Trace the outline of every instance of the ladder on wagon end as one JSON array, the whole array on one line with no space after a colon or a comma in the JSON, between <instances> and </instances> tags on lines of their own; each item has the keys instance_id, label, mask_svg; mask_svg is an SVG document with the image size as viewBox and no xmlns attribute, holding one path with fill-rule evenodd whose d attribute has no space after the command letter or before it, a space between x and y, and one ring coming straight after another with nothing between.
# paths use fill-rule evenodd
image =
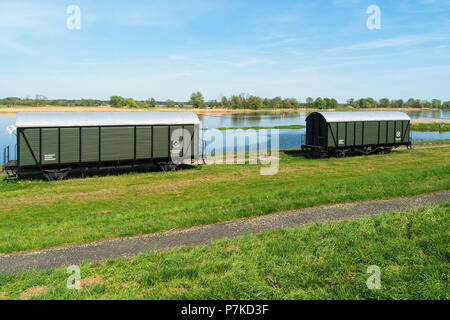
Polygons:
<instances>
[{"instance_id":1,"label":"ladder on wagon end","mask_svg":"<svg viewBox=\"0 0 450 320\"><path fill-rule=\"evenodd\" d=\"M2 172L6 172L6 177L4 178L8 181L13 180L18 180L17 167L17 161L12 159L11 158L10 151L10 147L8 146L6 147L5 147L3 151L4 159L2 168ZM16 153L17 152L13 153L16 154Z\"/></svg>"}]
</instances>

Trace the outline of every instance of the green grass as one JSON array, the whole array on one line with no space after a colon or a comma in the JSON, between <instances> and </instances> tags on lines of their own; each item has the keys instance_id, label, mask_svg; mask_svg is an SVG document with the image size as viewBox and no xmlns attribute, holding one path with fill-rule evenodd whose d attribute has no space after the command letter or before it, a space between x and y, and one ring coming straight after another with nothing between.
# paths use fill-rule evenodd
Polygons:
<instances>
[{"instance_id":1,"label":"green grass","mask_svg":"<svg viewBox=\"0 0 450 320\"><path fill-rule=\"evenodd\" d=\"M448 265L449 257L450 203L443 203L420 211L388 212L378 216L356 220L331 223L318 223L293 229L269 232L259 235L247 235L234 240L215 241L212 245L143 254L131 259L113 259L81 266L82 287L80 291L66 289L67 274L65 269L50 270L12 275L0 275L0 299L201 299L437 299L446 300L450 298ZM366 283L369 276L366 269L374 264L381 269L381 290L368 290Z\"/></svg>"},{"instance_id":2,"label":"green grass","mask_svg":"<svg viewBox=\"0 0 450 320\"><path fill-rule=\"evenodd\" d=\"M443 132L446 131L450 131L450 123L440 123L434 122L432 123L412 123L411 126L411 130L416 131L439 131Z\"/></svg>"},{"instance_id":3,"label":"green grass","mask_svg":"<svg viewBox=\"0 0 450 320\"><path fill-rule=\"evenodd\" d=\"M389 155L360 156L343 159L313 159L305 157L298 151L292 150L281 153L279 174L272 176L260 176L260 165L210 165L174 172L157 172L71 180L58 182L28 181L19 184L2 182L0 189L0 252L5 253L43 248L74 243L88 242L101 239L150 233L177 228L183 228L275 212L324 204L406 196L450 189L450 147L410 150L399 150Z\"/></svg>"}]
</instances>

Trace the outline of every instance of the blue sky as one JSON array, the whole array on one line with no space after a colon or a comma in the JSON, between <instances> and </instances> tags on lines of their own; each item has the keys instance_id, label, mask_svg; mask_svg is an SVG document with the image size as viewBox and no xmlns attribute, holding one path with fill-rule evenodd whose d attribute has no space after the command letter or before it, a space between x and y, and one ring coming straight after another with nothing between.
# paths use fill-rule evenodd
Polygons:
<instances>
[{"instance_id":1,"label":"blue sky","mask_svg":"<svg viewBox=\"0 0 450 320\"><path fill-rule=\"evenodd\" d=\"M193 91L201 90L207 99L218 99L223 95L245 93L268 97L295 97L303 102L307 97L330 96L342 101L352 97L399 98L450 99L450 0L397 0L393 1L357 0L274 1L258 0L189 0L143 1L101 0L41 1L1 0L0 8L0 97L42 94L50 98L93 98L108 99L112 94L143 99L149 98L187 100ZM81 8L81 30L68 30L65 24L69 16L65 11L70 4ZM372 4L381 8L381 30L369 30L365 24L370 15L365 11Z\"/></svg>"}]
</instances>

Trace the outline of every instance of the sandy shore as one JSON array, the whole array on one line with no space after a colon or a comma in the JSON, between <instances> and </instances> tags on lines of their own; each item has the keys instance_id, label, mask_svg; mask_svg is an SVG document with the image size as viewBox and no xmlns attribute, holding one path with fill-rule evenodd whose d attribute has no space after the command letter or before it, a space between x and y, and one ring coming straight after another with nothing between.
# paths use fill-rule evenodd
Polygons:
<instances>
[{"instance_id":1,"label":"sandy shore","mask_svg":"<svg viewBox=\"0 0 450 320\"><path fill-rule=\"evenodd\" d=\"M277 114L281 113L304 112L309 112L322 111L324 110L302 108L294 109L278 109L274 110L270 109L262 110L238 109L198 109L186 107L187 108L168 108L163 106L161 107L146 109L133 109L113 108L109 106L93 107L68 107L46 106L41 107L0 107L0 114L13 114L21 112L194 112L198 114L237 114L260 113L270 113ZM446 120L432 119L414 120L413 123L417 123L418 120L420 123L435 122L446 122ZM375 109L365 109L363 110L355 109L355 111L391 111L399 109L381 108L377 108ZM418 109L412 108L406 108L401 111L418 111ZM332 109L331 109L325 111L335 111L337 110ZM435 109L420 109L423 110L437 110ZM351 111L353 109L349 108L345 110Z\"/></svg>"},{"instance_id":2,"label":"sandy shore","mask_svg":"<svg viewBox=\"0 0 450 320\"><path fill-rule=\"evenodd\" d=\"M415 124L419 123L423 124L424 123L450 123L450 119L414 119L416 120L412 120L411 123Z\"/></svg>"},{"instance_id":3,"label":"sandy shore","mask_svg":"<svg viewBox=\"0 0 450 320\"><path fill-rule=\"evenodd\" d=\"M177 108L169 108L161 107L145 109L135 109L113 108L108 106L96 107L62 107L47 106L43 107L7 107L0 108L0 113L7 114L12 114L22 112L194 112L198 114L220 114L253 113L257 112L266 113L268 112L273 113L305 112L316 111L311 109L288 109L266 110L251 110L247 109L243 110L227 109L206 109L184 108L181 109Z\"/></svg>"}]
</instances>

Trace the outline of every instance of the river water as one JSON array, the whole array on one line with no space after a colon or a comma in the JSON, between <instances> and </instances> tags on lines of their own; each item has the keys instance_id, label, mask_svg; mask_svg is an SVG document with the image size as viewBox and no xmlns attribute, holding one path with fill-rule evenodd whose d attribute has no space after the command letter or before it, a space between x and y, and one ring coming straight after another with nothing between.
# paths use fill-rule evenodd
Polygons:
<instances>
[{"instance_id":1,"label":"river water","mask_svg":"<svg viewBox=\"0 0 450 320\"><path fill-rule=\"evenodd\" d=\"M297 113L273 114L269 113L239 114L213 114L199 115L204 130L200 131L203 136L208 137L208 130L220 128L259 127L286 126L291 125L305 125L305 120L308 113L295 112ZM14 153L16 141L16 137L7 133L6 127L15 124L15 114L0 114L0 151L3 152L3 148L9 145L11 152L11 159ZM279 131L279 147L283 149L294 148L299 148L301 145L301 135L305 133L305 129L283 129ZM424 111L404 111L413 119L450 119L450 110L426 110ZM450 132L439 132L412 132L413 141L426 140L450 139ZM250 148L255 151L256 146L249 141L236 139L237 146L227 146L225 135L228 133L233 135L234 131L220 131L224 135L223 142L223 151L232 151L245 146L238 143L245 144L246 149ZM265 136L259 136L259 144L267 141L268 145L271 145L270 131L267 140ZM210 141L205 143L207 152L213 150L214 139L210 139ZM4 160L2 155L0 161Z\"/></svg>"}]
</instances>

